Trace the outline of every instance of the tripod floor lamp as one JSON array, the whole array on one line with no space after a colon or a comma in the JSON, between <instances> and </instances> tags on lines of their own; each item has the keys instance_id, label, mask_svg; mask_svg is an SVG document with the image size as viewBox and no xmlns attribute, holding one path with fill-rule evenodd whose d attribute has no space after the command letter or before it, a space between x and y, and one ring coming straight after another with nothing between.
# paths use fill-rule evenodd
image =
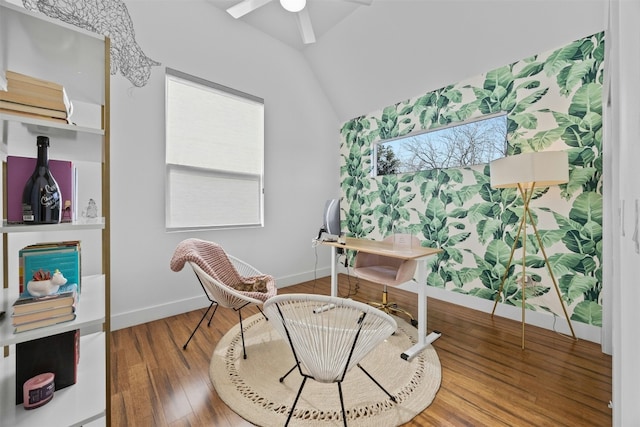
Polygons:
<instances>
[{"instance_id":1,"label":"tripod floor lamp","mask_svg":"<svg viewBox=\"0 0 640 427\"><path fill-rule=\"evenodd\" d=\"M523 212L516 237L512 246L510 257L497 294L494 303L492 317L500 297L504 290L504 286L517 244L522 237L522 274L521 278L522 288L522 349L525 349L525 307L527 278L526 269L527 221L532 227L546 264L548 272L551 278L573 338L577 339L570 320L557 283L535 223L529 205L535 188L559 185L568 181L568 154L563 151L542 151L509 156L490 162L490 179L492 188L517 188L523 200Z\"/></svg>"}]
</instances>

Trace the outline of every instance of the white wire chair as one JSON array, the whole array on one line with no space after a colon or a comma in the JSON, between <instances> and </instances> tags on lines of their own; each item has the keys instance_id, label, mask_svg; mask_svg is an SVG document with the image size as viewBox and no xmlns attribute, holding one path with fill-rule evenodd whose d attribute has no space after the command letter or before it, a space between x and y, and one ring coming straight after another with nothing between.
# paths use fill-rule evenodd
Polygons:
<instances>
[{"instance_id":1,"label":"white wire chair","mask_svg":"<svg viewBox=\"0 0 640 427\"><path fill-rule=\"evenodd\" d=\"M357 365L393 402L397 400L360 365L360 361L376 347L396 331L397 325L394 319L387 314L366 304L348 299L314 294L285 294L273 297L266 301L263 307L265 313L271 320L274 327L289 344L294 356L296 364L280 379L280 383L297 368L303 379L287 419L285 426L289 423L306 382L309 378L322 383L337 383L341 406L344 426L348 426L341 384L347 372Z\"/></svg>"},{"instance_id":2,"label":"white wire chair","mask_svg":"<svg viewBox=\"0 0 640 427\"><path fill-rule=\"evenodd\" d=\"M177 247L171 262L172 271L180 271L186 263L191 266L210 304L183 347L185 349L207 315L213 307L207 326L209 326L219 306L232 309L238 312L243 348L243 358L247 358L244 339L244 331L242 321L242 309L252 303L262 312L261 307L264 302L277 294L274 277L262 274L259 270L236 257L227 254L218 244L198 239L188 239L181 242ZM240 283L251 283L257 279L261 279L266 281L267 292L252 291L248 292L236 290L232 285Z\"/></svg>"}]
</instances>

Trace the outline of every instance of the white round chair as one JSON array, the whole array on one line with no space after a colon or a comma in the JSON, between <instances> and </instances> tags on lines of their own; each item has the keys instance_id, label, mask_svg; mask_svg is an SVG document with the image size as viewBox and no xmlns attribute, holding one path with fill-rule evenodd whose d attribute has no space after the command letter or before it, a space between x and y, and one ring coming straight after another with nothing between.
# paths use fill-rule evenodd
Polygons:
<instances>
[{"instance_id":1,"label":"white round chair","mask_svg":"<svg viewBox=\"0 0 640 427\"><path fill-rule=\"evenodd\" d=\"M285 425L288 425L307 379L311 379L324 383L337 383L341 406L344 427L347 423L341 384L347 372L357 365L393 402L397 400L360 365L360 361L376 347L396 331L398 325L391 316L366 304L348 299L312 294L283 294L271 298L264 303L263 309L274 327L289 344L296 362L295 366L280 378L280 383L297 368L303 379Z\"/></svg>"}]
</instances>

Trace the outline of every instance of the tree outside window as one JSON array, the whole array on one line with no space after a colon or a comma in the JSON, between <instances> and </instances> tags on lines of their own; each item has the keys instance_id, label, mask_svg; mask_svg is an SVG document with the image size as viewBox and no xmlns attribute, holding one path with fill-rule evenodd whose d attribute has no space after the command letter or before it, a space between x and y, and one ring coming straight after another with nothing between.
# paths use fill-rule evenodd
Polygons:
<instances>
[{"instance_id":1,"label":"tree outside window","mask_svg":"<svg viewBox=\"0 0 640 427\"><path fill-rule=\"evenodd\" d=\"M455 167L464 167L488 163L494 160L505 156L507 148L507 135L506 114L423 133L410 135L391 141L385 141L377 144L376 158L377 175L385 175Z\"/></svg>"}]
</instances>

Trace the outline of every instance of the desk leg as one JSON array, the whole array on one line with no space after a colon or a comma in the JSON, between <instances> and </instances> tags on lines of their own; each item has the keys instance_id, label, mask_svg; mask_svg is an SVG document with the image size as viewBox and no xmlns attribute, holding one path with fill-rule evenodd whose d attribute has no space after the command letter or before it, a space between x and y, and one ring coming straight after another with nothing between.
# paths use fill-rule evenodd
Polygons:
<instances>
[{"instance_id":1,"label":"desk leg","mask_svg":"<svg viewBox=\"0 0 640 427\"><path fill-rule=\"evenodd\" d=\"M418 294L418 343L400 355L402 359L409 361L434 341L442 335L439 331L434 331L427 336L427 296L426 273L426 259L418 260L417 272Z\"/></svg>"},{"instance_id":2,"label":"desk leg","mask_svg":"<svg viewBox=\"0 0 640 427\"><path fill-rule=\"evenodd\" d=\"M331 249L331 296L336 297L338 294L338 289L337 266L337 248L332 246Z\"/></svg>"}]
</instances>

